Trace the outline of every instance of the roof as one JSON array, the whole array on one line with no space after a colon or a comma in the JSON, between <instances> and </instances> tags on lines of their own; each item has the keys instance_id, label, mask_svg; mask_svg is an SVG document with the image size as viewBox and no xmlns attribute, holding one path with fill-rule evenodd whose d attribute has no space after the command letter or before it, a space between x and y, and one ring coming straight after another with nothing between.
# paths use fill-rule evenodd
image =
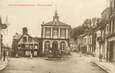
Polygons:
<instances>
[{"instance_id":1,"label":"roof","mask_svg":"<svg viewBox=\"0 0 115 73\"><path fill-rule=\"evenodd\" d=\"M33 39L39 42L40 41L43 39L39 37L34 37Z\"/></svg>"},{"instance_id":2,"label":"roof","mask_svg":"<svg viewBox=\"0 0 115 73\"><path fill-rule=\"evenodd\" d=\"M53 20L46 23L44 24L43 22L42 26L65 26L69 27L71 26L67 24L60 21L59 18L57 11L55 11L55 13L53 17Z\"/></svg>"},{"instance_id":3,"label":"roof","mask_svg":"<svg viewBox=\"0 0 115 73\"><path fill-rule=\"evenodd\" d=\"M31 36L28 34L24 34L22 35L21 36L18 40L17 38L18 43L22 38L24 35L27 35L28 36L37 42L39 42L39 40L40 38L35 37L37 38L35 38Z\"/></svg>"},{"instance_id":4,"label":"roof","mask_svg":"<svg viewBox=\"0 0 115 73\"><path fill-rule=\"evenodd\" d=\"M67 24L60 21L51 21L49 22L48 22L42 25L51 26L71 26Z\"/></svg>"},{"instance_id":5,"label":"roof","mask_svg":"<svg viewBox=\"0 0 115 73\"><path fill-rule=\"evenodd\" d=\"M14 39L18 40L22 35L17 33L13 36L13 40Z\"/></svg>"}]
</instances>

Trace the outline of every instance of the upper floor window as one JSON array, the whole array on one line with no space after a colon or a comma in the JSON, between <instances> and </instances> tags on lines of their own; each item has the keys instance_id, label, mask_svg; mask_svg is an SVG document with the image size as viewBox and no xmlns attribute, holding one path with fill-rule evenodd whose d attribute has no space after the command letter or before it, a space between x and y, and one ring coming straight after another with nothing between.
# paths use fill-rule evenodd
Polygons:
<instances>
[{"instance_id":1,"label":"upper floor window","mask_svg":"<svg viewBox=\"0 0 115 73\"><path fill-rule=\"evenodd\" d=\"M62 37L66 37L66 29L65 28L61 28L60 36Z\"/></svg>"},{"instance_id":2,"label":"upper floor window","mask_svg":"<svg viewBox=\"0 0 115 73\"><path fill-rule=\"evenodd\" d=\"M58 28L53 28L53 36L58 36Z\"/></svg>"},{"instance_id":3,"label":"upper floor window","mask_svg":"<svg viewBox=\"0 0 115 73\"><path fill-rule=\"evenodd\" d=\"M29 42L32 42L32 38L30 36L28 39Z\"/></svg>"},{"instance_id":4,"label":"upper floor window","mask_svg":"<svg viewBox=\"0 0 115 73\"><path fill-rule=\"evenodd\" d=\"M27 42L27 37L23 37L23 42Z\"/></svg>"},{"instance_id":5,"label":"upper floor window","mask_svg":"<svg viewBox=\"0 0 115 73\"><path fill-rule=\"evenodd\" d=\"M45 29L45 35L47 36L51 36L51 28L47 27Z\"/></svg>"},{"instance_id":6,"label":"upper floor window","mask_svg":"<svg viewBox=\"0 0 115 73\"><path fill-rule=\"evenodd\" d=\"M106 34L110 33L109 32L109 24L107 24L106 27Z\"/></svg>"}]
</instances>

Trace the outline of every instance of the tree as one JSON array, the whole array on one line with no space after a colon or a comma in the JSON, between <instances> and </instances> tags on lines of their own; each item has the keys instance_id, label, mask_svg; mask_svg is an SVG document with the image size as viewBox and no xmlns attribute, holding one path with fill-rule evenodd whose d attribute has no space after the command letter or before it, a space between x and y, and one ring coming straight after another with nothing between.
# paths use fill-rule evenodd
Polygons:
<instances>
[{"instance_id":1,"label":"tree","mask_svg":"<svg viewBox=\"0 0 115 73\"><path fill-rule=\"evenodd\" d=\"M85 31L83 26L79 26L74 28L73 27L71 34L71 38L75 39L76 40L78 36L84 33L84 31Z\"/></svg>"},{"instance_id":2,"label":"tree","mask_svg":"<svg viewBox=\"0 0 115 73\"><path fill-rule=\"evenodd\" d=\"M83 22L82 26L86 28L90 28L91 26L91 19L87 19Z\"/></svg>"}]
</instances>

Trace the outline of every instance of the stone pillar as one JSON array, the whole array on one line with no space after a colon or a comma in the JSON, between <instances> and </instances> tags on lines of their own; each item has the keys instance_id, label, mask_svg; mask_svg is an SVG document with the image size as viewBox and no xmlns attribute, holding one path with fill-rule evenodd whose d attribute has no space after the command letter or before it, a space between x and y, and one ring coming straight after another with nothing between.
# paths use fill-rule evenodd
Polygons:
<instances>
[{"instance_id":1,"label":"stone pillar","mask_svg":"<svg viewBox=\"0 0 115 73\"><path fill-rule=\"evenodd\" d=\"M53 38L53 28L51 26L51 38Z\"/></svg>"},{"instance_id":2,"label":"stone pillar","mask_svg":"<svg viewBox=\"0 0 115 73\"><path fill-rule=\"evenodd\" d=\"M43 41L42 48L42 53L44 53L44 48L45 50L44 44L45 46L45 41Z\"/></svg>"},{"instance_id":3,"label":"stone pillar","mask_svg":"<svg viewBox=\"0 0 115 73\"><path fill-rule=\"evenodd\" d=\"M66 27L66 39L70 38L68 36L68 29Z\"/></svg>"},{"instance_id":4,"label":"stone pillar","mask_svg":"<svg viewBox=\"0 0 115 73\"><path fill-rule=\"evenodd\" d=\"M52 45L53 41L51 39L50 44L50 48L52 48Z\"/></svg>"},{"instance_id":5,"label":"stone pillar","mask_svg":"<svg viewBox=\"0 0 115 73\"><path fill-rule=\"evenodd\" d=\"M60 49L60 41L58 41L58 49Z\"/></svg>"},{"instance_id":6,"label":"stone pillar","mask_svg":"<svg viewBox=\"0 0 115 73\"><path fill-rule=\"evenodd\" d=\"M60 38L60 28L58 28L58 38Z\"/></svg>"},{"instance_id":7,"label":"stone pillar","mask_svg":"<svg viewBox=\"0 0 115 73\"><path fill-rule=\"evenodd\" d=\"M43 27L43 38L45 38L45 27Z\"/></svg>"}]
</instances>

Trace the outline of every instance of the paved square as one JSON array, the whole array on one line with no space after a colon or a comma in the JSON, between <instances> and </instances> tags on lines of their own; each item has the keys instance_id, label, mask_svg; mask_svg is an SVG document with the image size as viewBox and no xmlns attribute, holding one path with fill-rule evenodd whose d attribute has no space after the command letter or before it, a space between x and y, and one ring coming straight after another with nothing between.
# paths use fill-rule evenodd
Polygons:
<instances>
[{"instance_id":1,"label":"paved square","mask_svg":"<svg viewBox=\"0 0 115 73\"><path fill-rule=\"evenodd\" d=\"M99 68L95 65L94 65L88 61L88 58L82 57L79 56L81 55L74 53L72 53L72 56L65 60L57 61L49 61L44 58L39 58L41 57L37 58L31 58L33 59L27 58L9 58L9 64L7 68L1 72L0 73L107 73L105 72Z\"/></svg>"}]
</instances>

